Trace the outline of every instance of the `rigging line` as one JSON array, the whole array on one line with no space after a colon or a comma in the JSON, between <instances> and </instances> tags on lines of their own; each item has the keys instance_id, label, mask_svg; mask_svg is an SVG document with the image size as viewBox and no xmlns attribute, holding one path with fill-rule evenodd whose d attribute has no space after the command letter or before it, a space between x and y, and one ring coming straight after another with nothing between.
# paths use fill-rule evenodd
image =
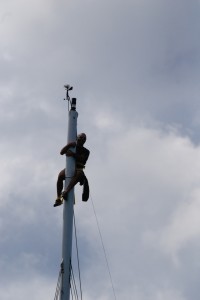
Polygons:
<instances>
[{"instance_id":1,"label":"rigging line","mask_svg":"<svg viewBox=\"0 0 200 300\"><path fill-rule=\"evenodd\" d=\"M70 287L71 299L73 300L74 298L73 290L72 289L70 285ZM76 299L75 298L75 300L76 300Z\"/></svg>"},{"instance_id":2,"label":"rigging line","mask_svg":"<svg viewBox=\"0 0 200 300\"><path fill-rule=\"evenodd\" d=\"M73 295L71 291L71 299L73 300Z\"/></svg>"},{"instance_id":3,"label":"rigging line","mask_svg":"<svg viewBox=\"0 0 200 300\"><path fill-rule=\"evenodd\" d=\"M61 274L61 270L60 270L57 283L55 295L54 300L57 300L60 292L60 284Z\"/></svg>"},{"instance_id":4,"label":"rigging line","mask_svg":"<svg viewBox=\"0 0 200 300\"><path fill-rule=\"evenodd\" d=\"M74 283L71 278L70 287L70 291L72 300L73 300L75 296L75 300L77 299L76 296L74 285Z\"/></svg>"},{"instance_id":5,"label":"rigging line","mask_svg":"<svg viewBox=\"0 0 200 300\"><path fill-rule=\"evenodd\" d=\"M103 240L99 224L97 216L95 209L93 200L90 192L90 196L93 209L96 220L97 225L99 233L102 246L104 254L107 267L109 275L112 288L114 297L115 300L117 299L116 296L115 290L114 287L112 278L111 273L109 266L108 260L105 248L103 241Z\"/></svg>"},{"instance_id":6,"label":"rigging line","mask_svg":"<svg viewBox=\"0 0 200 300\"><path fill-rule=\"evenodd\" d=\"M75 279L73 269L71 264L71 276L72 274L71 279L72 285L74 289L74 293L76 297L77 300L78 298L78 292L77 291Z\"/></svg>"},{"instance_id":7,"label":"rigging line","mask_svg":"<svg viewBox=\"0 0 200 300\"><path fill-rule=\"evenodd\" d=\"M72 291L71 286L70 284L70 289L71 299L73 300L73 295Z\"/></svg>"},{"instance_id":8,"label":"rigging line","mask_svg":"<svg viewBox=\"0 0 200 300\"><path fill-rule=\"evenodd\" d=\"M73 300L74 298L74 293L73 289L75 289L73 287L72 276L70 276L70 289L71 299Z\"/></svg>"},{"instance_id":9,"label":"rigging line","mask_svg":"<svg viewBox=\"0 0 200 300\"><path fill-rule=\"evenodd\" d=\"M74 298L74 294L75 294L72 288L71 284L70 283L70 287L71 299L73 300ZM76 300L76 299L75 298L75 300Z\"/></svg>"},{"instance_id":10,"label":"rigging line","mask_svg":"<svg viewBox=\"0 0 200 300\"><path fill-rule=\"evenodd\" d=\"M76 226L75 215L75 211L74 214L74 226L76 245L77 258L78 266L79 278L80 292L81 296L81 300L82 300L82 290L81 277L80 270L79 255L78 246L77 233Z\"/></svg>"}]
</instances>

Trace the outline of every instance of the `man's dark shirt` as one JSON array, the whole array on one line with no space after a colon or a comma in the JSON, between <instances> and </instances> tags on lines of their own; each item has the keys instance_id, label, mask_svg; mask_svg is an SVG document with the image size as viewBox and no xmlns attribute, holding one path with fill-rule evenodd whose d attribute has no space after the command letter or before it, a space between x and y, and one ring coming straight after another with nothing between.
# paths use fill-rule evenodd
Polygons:
<instances>
[{"instance_id":1,"label":"man's dark shirt","mask_svg":"<svg viewBox=\"0 0 200 300\"><path fill-rule=\"evenodd\" d=\"M84 168L89 156L90 152L89 150L82 146L78 146L77 144L76 149L76 156L75 154L76 162L76 167L79 168Z\"/></svg>"},{"instance_id":2,"label":"man's dark shirt","mask_svg":"<svg viewBox=\"0 0 200 300\"><path fill-rule=\"evenodd\" d=\"M69 150L71 146L72 148L76 146L76 151L74 157L76 160L76 168L85 168L85 165L88 159L90 152L89 150L82 146L78 146L76 143L72 142L73 143L68 143L60 152L61 155L65 154L67 155L68 150Z\"/></svg>"}]
</instances>

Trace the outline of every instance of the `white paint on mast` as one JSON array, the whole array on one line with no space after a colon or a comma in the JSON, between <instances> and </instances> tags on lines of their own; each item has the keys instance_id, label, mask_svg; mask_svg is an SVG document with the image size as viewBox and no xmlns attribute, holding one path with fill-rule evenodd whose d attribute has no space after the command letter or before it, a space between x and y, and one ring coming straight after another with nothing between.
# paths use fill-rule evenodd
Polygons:
<instances>
[{"instance_id":1,"label":"white paint on mast","mask_svg":"<svg viewBox=\"0 0 200 300\"><path fill-rule=\"evenodd\" d=\"M63 214L63 227L62 250L62 262L61 267L62 277L61 281L60 300L70 300L70 284L71 264L72 242L73 227L74 199L74 188L69 191L66 201L64 199ZM76 141L77 135L77 122L78 114L76 111L76 99L72 97L71 108L68 117L68 136L67 143ZM74 175L75 169L75 159L72 157L66 157L66 162L65 177L66 175L65 183L65 187L67 187L71 179ZM75 148L71 148L70 151L75 151Z\"/></svg>"}]
</instances>

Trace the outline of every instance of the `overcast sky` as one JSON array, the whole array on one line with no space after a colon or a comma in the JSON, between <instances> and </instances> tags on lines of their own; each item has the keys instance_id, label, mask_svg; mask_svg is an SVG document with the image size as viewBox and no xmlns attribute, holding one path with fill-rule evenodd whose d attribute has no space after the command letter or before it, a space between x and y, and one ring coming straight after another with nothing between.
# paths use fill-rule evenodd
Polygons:
<instances>
[{"instance_id":1,"label":"overcast sky","mask_svg":"<svg viewBox=\"0 0 200 300\"><path fill-rule=\"evenodd\" d=\"M0 268L1 272L0 289L0 300L35 300L54 299L55 290L61 261L62 207L52 208L56 195L56 180L58 172L65 166L65 158L58 153L67 141L67 103L63 100L65 93L63 86L67 83L73 86L72 97L77 97L78 131L88 133L86 147L92 151L85 171L90 183L91 197L87 203L81 202L81 188L77 185L75 210L78 238L83 294L83 300L112 300L114 296L105 260L92 205L93 200L109 264L117 300L199 300L200 254L200 104L200 0L31 0L0 0L0 178Z\"/></svg>"}]
</instances>

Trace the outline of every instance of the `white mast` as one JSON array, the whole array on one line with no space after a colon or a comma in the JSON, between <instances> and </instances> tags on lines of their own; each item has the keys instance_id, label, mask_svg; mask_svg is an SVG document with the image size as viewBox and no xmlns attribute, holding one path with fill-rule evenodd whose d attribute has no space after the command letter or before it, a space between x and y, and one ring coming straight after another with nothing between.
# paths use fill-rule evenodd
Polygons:
<instances>
[{"instance_id":1,"label":"white mast","mask_svg":"<svg viewBox=\"0 0 200 300\"><path fill-rule=\"evenodd\" d=\"M71 264L72 241L73 225L73 216L74 210L73 212L74 200L74 188L69 191L66 201L64 199L63 214L63 227L62 250L62 256L61 273L61 277L62 275L61 281L60 300L70 300L70 286ZM67 142L75 142L77 137L77 122L78 114L76 111L76 98L72 98L71 102L68 93L68 91L73 89L68 85L66 85L65 88L67 91L67 99L69 102L70 108L68 116L68 135ZM75 161L73 157L66 156L65 185L66 188L74 175L75 169ZM75 148L72 148L69 150L74 151Z\"/></svg>"}]
</instances>

